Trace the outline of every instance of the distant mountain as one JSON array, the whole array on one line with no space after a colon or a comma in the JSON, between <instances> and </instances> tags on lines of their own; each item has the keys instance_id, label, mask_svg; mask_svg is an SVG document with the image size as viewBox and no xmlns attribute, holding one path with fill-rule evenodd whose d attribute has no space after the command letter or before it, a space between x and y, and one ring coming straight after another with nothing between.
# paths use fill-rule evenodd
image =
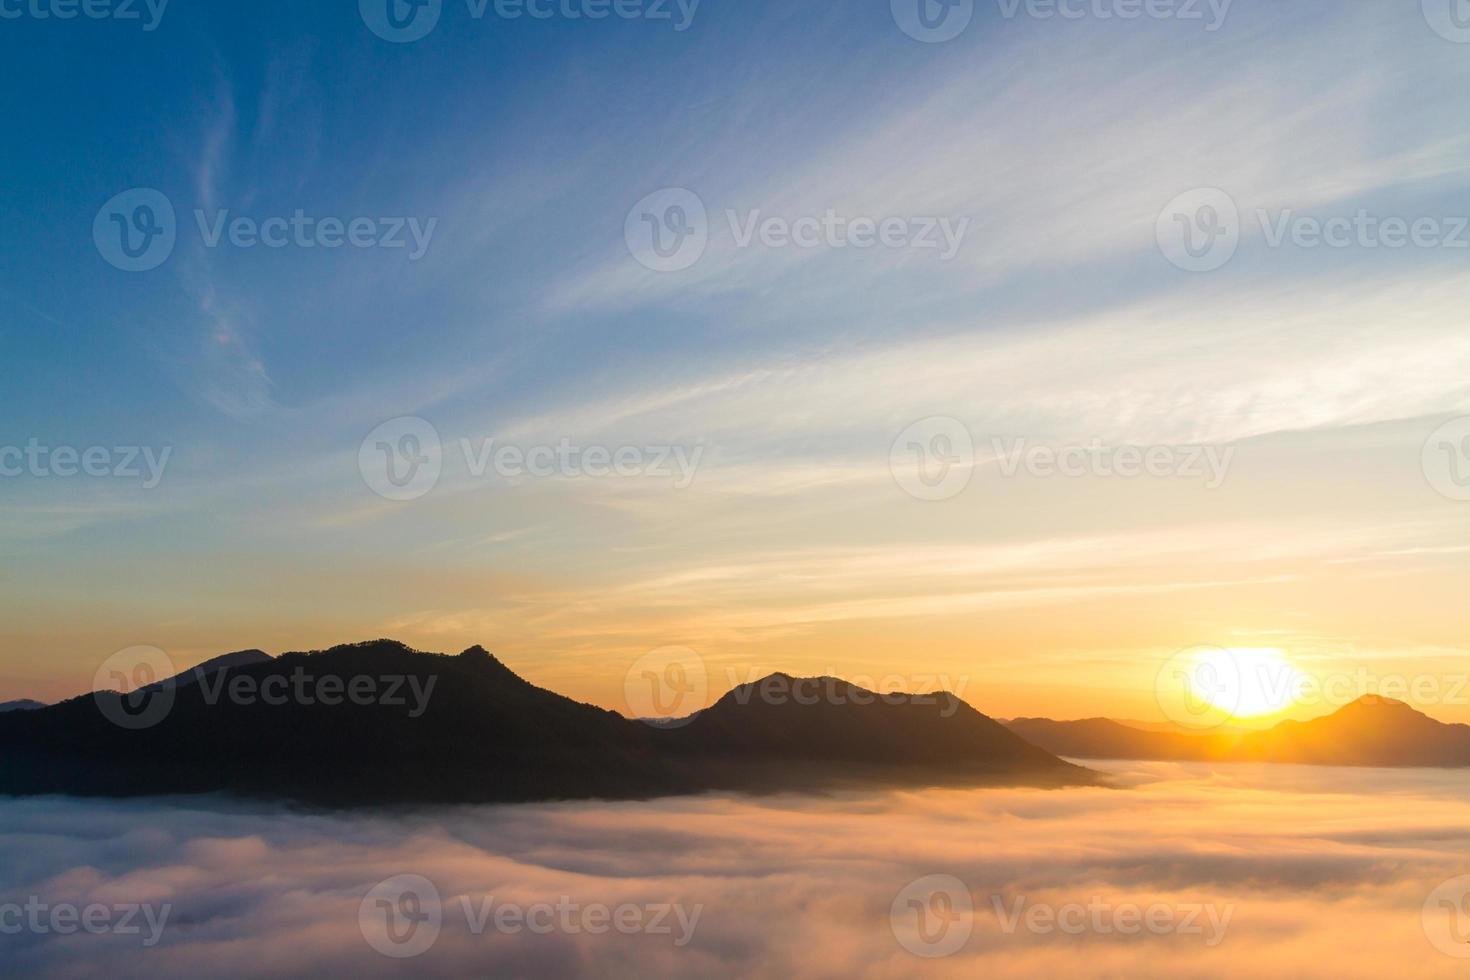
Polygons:
<instances>
[{"instance_id":1,"label":"distant mountain","mask_svg":"<svg viewBox=\"0 0 1470 980\"><path fill-rule=\"evenodd\" d=\"M455 656L421 653L386 640L264 659L236 655L225 673L216 668L177 684L163 683L133 694L89 694L46 709L0 715L0 794L63 793L106 796L222 792L332 804L478 802L644 797L711 790L768 790L842 785L855 779L942 782L1002 779L1013 783L1087 782L1093 775L1015 738L962 702L926 705L849 690L875 703L828 711L825 705L792 704L770 713L764 701L717 705L683 728L656 728L533 686L478 646ZM122 728L112 720L146 718L155 697L167 698L167 712L148 727ZM372 697L349 698L355 684Z\"/></svg>"},{"instance_id":2,"label":"distant mountain","mask_svg":"<svg viewBox=\"0 0 1470 980\"><path fill-rule=\"evenodd\" d=\"M1027 772L1033 781L1047 774L1061 781L1076 781L1086 773L1031 744L950 693L881 696L833 677L799 678L779 674L736 688L675 730L683 751L740 764L760 763L775 766L818 766L825 772L886 772L896 781L974 781Z\"/></svg>"},{"instance_id":3,"label":"distant mountain","mask_svg":"<svg viewBox=\"0 0 1470 980\"><path fill-rule=\"evenodd\" d=\"M47 706L43 702L27 699L23 699L0 703L0 713L15 711L28 711L43 708Z\"/></svg>"},{"instance_id":4,"label":"distant mountain","mask_svg":"<svg viewBox=\"0 0 1470 980\"><path fill-rule=\"evenodd\" d=\"M163 685L170 685L180 687L194 683L220 670L227 670L267 662L273 659L269 654L259 650L252 649L221 655L206 661L189 670L180 673L159 683Z\"/></svg>"},{"instance_id":5,"label":"distant mountain","mask_svg":"<svg viewBox=\"0 0 1470 980\"><path fill-rule=\"evenodd\" d=\"M1063 757L1204 761L1245 761L1350 766L1414 767L1470 767L1470 726L1438 722L1402 702L1368 695L1330 715L1308 721L1284 721L1267 730L1242 734L1190 735L1140 731L1102 718L1062 723L1043 719L1017 719L1008 724L1012 731L1035 744Z\"/></svg>"},{"instance_id":6,"label":"distant mountain","mask_svg":"<svg viewBox=\"0 0 1470 980\"><path fill-rule=\"evenodd\" d=\"M1223 758L1240 738L1232 735L1215 736L1189 735L1139 730L1109 719L1099 718L1062 722L1047 719L1021 718L1006 723L1011 731L1031 743L1063 757L1089 759L1203 760Z\"/></svg>"}]
</instances>

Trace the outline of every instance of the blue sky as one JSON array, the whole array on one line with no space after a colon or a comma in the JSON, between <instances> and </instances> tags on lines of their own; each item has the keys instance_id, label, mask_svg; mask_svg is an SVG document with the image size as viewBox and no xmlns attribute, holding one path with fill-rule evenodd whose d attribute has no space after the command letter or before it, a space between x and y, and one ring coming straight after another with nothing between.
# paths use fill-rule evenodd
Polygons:
<instances>
[{"instance_id":1,"label":"blue sky","mask_svg":"<svg viewBox=\"0 0 1470 980\"><path fill-rule=\"evenodd\" d=\"M899 29L888 3L700 3L686 31L667 21L473 18L462 0L448 0L432 33L405 45L375 37L351 2L235 6L172 0L155 30L112 20L0 20L3 260L0 264L1 444L173 447L163 482L16 477L1 481L0 695L66 694L113 648L154 643L186 662L233 647L297 648L389 633L434 649L486 643L538 678L611 705L627 659L673 642L720 662L903 668L925 630L925 656L978 676L1041 685L1049 670L1134 692L1138 662L1193 643L1282 644L1304 658L1451 658L1464 623L1439 601L1465 585L1465 507L1427 487L1419 450L1436 426L1469 410L1466 249L1270 247L1254 212L1448 219L1469 213L1470 149L1462 108L1470 49L1436 34L1417 4L1233 3L1216 31L1197 20L1011 18L987 2L954 40L922 44ZM992 434L1044 442L1237 447L1232 480L1216 493L1172 481L988 481ZM698 481L475 478L451 449L459 440L701 448ZM739 247L724 213L795 218L825 213L968 222L954 258L916 249ZM428 250L205 247L193 214L433 220ZM905 426L933 416L961 419L977 438L977 478L964 496L934 505L895 489L889 449ZM356 465L367 433L398 415L430 419L446 443L443 478L426 498L385 502ZM635 202L666 187L693 190L709 212L709 248L689 270L653 273L631 257L623 227ZM1222 269L1190 274L1161 255L1155 221L1173 199L1198 187L1226 190L1242 214L1239 249ZM108 264L92 241L93 218L114 195L139 187L162 191L178 214L177 246L158 269L128 273ZM1385 581L1406 582L1402 629L1374 629L1362 609Z\"/></svg>"}]
</instances>

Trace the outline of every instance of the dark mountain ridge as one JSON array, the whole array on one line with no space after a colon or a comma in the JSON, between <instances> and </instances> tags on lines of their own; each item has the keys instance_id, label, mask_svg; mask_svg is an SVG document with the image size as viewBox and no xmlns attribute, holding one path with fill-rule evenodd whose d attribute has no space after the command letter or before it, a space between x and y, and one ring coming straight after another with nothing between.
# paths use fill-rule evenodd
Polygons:
<instances>
[{"instance_id":1,"label":"dark mountain ridge","mask_svg":"<svg viewBox=\"0 0 1470 980\"><path fill-rule=\"evenodd\" d=\"M130 694L88 694L45 709L0 715L0 793L120 796L220 792L327 804L470 803L594 798L623 799L715 790L764 791L835 786L854 780L940 782L995 780L1048 784L1092 781L1092 774L1025 743L967 705L925 704L916 696L882 697L852 687L847 705L769 705L763 698L724 700L681 728L660 729L531 685L478 645L454 656L417 652L395 641L381 640L277 657L232 655L228 663ZM156 709L152 697L171 699L158 719L136 729L119 726Z\"/></svg>"},{"instance_id":2,"label":"dark mountain ridge","mask_svg":"<svg viewBox=\"0 0 1470 980\"><path fill-rule=\"evenodd\" d=\"M1402 702L1371 695L1359 699L1329 715L1307 721L1285 720L1266 730L1246 733L1189 735L1140 730L1106 719L1059 722L1046 719L1015 719L1007 724L1014 733L1060 756L1084 759L1266 762L1369 767L1470 767L1470 725L1441 723Z\"/></svg>"}]
</instances>

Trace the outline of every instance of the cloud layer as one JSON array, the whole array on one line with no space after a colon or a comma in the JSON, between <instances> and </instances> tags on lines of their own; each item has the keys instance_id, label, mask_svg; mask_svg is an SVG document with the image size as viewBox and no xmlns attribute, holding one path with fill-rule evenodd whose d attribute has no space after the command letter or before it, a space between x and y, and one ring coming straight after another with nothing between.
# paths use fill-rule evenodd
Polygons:
<instances>
[{"instance_id":1,"label":"cloud layer","mask_svg":"<svg viewBox=\"0 0 1470 980\"><path fill-rule=\"evenodd\" d=\"M463 808L385 815L303 813L228 804L30 800L0 802L0 907L36 897L47 903L172 906L160 943L144 949L141 936L22 933L1 938L8 968L20 975L86 977L397 975L796 977L1251 975L1267 977L1458 976L1464 965L1427 939L1422 909L1434 888L1462 873L1470 844L1470 796L1454 774L1141 764L1114 767L1115 788L1059 791L942 791L814 798L690 798L638 804ZM431 948L413 959L389 959L370 948L358 918L364 898L378 883L404 874L431 880L443 903L442 929ZM676 905L692 930L683 945L676 915L670 932L496 929L494 920L476 935L460 901L477 911L488 908L565 904L650 909ZM949 956L917 957L909 920L892 906L911 885L936 874L959 881L975 911L953 925L970 933ZM1097 908L1082 929L1011 924L1015 911ZM1169 928L1123 930L1132 907L1173 917Z\"/></svg>"}]
</instances>

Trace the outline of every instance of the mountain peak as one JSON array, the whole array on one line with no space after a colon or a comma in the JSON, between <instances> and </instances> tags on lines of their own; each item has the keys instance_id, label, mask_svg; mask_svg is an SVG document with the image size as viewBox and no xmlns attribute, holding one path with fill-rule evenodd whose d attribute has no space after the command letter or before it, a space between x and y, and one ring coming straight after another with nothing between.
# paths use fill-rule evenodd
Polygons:
<instances>
[{"instance_id":1,"label":"mountain peak","mask_svg":"<svg viewBox=\"0 0 1470 980\"><path fill-rule=\"evenodd\" d=\"M1378 695L1371 694L1362 696L1345 707L1349 709L1363 709L1384 708L1396 710L1400 709L1414 711L1412 707L1403 701Z\"/></svg>"}]
</instances>

